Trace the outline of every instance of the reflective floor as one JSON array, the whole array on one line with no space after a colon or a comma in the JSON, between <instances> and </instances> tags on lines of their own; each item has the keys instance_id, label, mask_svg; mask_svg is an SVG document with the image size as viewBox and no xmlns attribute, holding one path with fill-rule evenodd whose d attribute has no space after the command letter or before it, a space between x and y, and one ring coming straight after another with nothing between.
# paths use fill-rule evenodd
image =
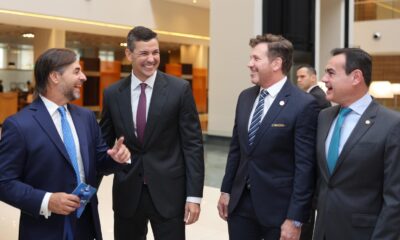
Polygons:
<instances>
[{"instance_id":1,"label":"reflective floor","mask_svg":"<svg viewBox=\"0 0 400 240\"><path fill-rule=\"evenodd\" d=\"M225 222L219 218L216 206L219 196L219 189L224 172L227 154L229 147L229 140L218 138L208 138L205 144L205 162L206 172L204 193L204 197L201 206L201 214L198 222L187 227L186 234L188 240L207 240L214 239L223 240L228 239L227 226ZM100 216L104 240L113 240L113 217L111 196L112 176L108 176L103 179L101 187L98 192ZM18 239L18 232L19 210L0 202L0 240L11 240ZM147 240L154 240L150 231Z\"/></svg>"}]
</instances>

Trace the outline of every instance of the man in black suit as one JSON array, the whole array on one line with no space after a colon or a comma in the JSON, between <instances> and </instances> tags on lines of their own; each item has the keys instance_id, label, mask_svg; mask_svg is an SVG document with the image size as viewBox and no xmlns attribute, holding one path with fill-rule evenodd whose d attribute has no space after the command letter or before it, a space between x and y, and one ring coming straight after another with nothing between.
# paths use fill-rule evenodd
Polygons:
<instances>
[{"instance_id":1,"label":"man in black suit","mask_svg":"<svg viewBox=\"0 0 400 240\"><path fill-rule=\"evenodd\" d=\"M296 73L297 77L297 84L300 88L306 92L307 92L314 96L317 100L318 104L320 106L320 110L331 106L331 103L326 99L326 95L324 91L318 86L317 82L316 71L312 66L307 65L303 65L298 68Z\"/></svg>"},{"instance_id":2,"label":"man in black suit","mask_svg":"<svg viewBox=\"0 0 400 240\"><path fill-rule=\"evenodd\" d=\"M232 138L226 168L225 175L223 179L218 207L220 217L228 222L229 235L231 240L278 240L298 239L300 235L302 222L308 221L314 187L315 155L315 137L318 107L315 99L294 86L287 77L292 64L293 45L281 36L266 34L250 40L250 45L252 49L248 66L250 70L251 82L256 85L242 91L238 100Z\"/></svg>"},{"instance_id":3,"label":"man in black suit","mask_svg":"<svg viewBox=\"0 0 400 240\"><path fill-rule=\"evenodd\" d=\"M338 103L338 105L321 111L318 121L317 146L317 159L320 178L317 207L317 217L314 236L314 240L376 240L380 239L389 240L399 240L400 233L400 114L384 107L377 103L368 93L368 88L371 82L372 62L369 54L358 48L333 49L332 56L327 65L322 81L326 84L328 100Z\"/></svg>"},{"instance_id":4,"label":"man in black suit","mask_svg":"<svg viewBox=\"0 0 400 240\"><path fill-rule=\"evenodd\" d=\"M110 146L121 135L125 136L127 146L132 152L132 164L126 167L121 173L115 174L113 186L113 200L115 239L120 240L146 239L148 221L150 220L155 239L172 240L185 240L185 224L191 224L197 221L200 213L200 203L202 196L204 180L204 162L202 136L199 119L190 85L187 81L171 76L157 70L160 62L160 55L159 44L156 33L147 28L139 26L131 30L127 37L127 43L126 56L132 64L132 74L116 83L105 90L102 117L100 124L106 140Z\"/></svg>"},{"instance_id":5,"label":"man in black suit","mask_svg":"<svg viewBox=\"0 0 400 240\"><path fill-rule=\"evenodd\" d=\"M309 65L302 65L297 68L296 74L297 76L297 84L299 88L315 97L318 103L320 110L331 106L331 103L326 99L326 95L324 91L318 86L317 82L316 69ZM312 208L309 220L302 225L302 230L300 240L311 240L313 235L315 219L316 200L317 200L315 195L312 202Z\"/></svg>"}]
</instances>

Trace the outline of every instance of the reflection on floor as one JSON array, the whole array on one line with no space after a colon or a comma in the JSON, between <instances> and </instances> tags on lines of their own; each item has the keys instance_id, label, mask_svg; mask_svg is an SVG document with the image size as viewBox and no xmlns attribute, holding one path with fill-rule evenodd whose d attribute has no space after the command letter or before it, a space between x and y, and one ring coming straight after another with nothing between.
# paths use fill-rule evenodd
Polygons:
<instances>
[{"instance_id":1,"label":"reflection on floor","mask_svg":"<svg viewBox=\"0 0 400 240\"><path fill-rule=\"evenodd\" d=\"M211 138L206 141L205 148L205 160L206 174L205 181L204 196L201 207L201 214L198 222L187 227L186 234L188 240L205 240L214 239L223 240L228 239L227 228L226 222L220 219L216 207L219 196L219 189L225 168L226 158L229 146L229 142L224 139L219 139ZM111 196L112 175L104 178L98 194L100 215L104 240L113 240L113 216ZM0 229L1 239L9 240L18 239L18 232L19 210L0 202ZM147 240L153 240L150 226Z\"/></svg>"}]
</instances>

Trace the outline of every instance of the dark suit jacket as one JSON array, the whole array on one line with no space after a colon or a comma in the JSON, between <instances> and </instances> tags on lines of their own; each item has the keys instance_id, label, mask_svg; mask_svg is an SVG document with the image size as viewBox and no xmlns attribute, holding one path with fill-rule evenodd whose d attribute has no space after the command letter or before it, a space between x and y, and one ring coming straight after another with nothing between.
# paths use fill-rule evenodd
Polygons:
<instances>
[{"instance_id":1,"label":"dark suit jacket","mask_svg":"<svg viewBox=\"0 0 400 240\"><path fill-rule=\"evenodd\" d=\"M387 109L373 101L368 107L360 119L344 146L332 175L328 175L325 142L331 125L339 111L339 106L334 107L323 110L319 115L317 141L317 157L320 176L320 185L317 212L318 210L314 239L319 240L356 240L373 239L398 240L400 233L399 229L400 223L400 114Z\"/></svg>"},{"instance_id":2,"label":"dark suit jacket","mask_svg":"<svg viewBox=\"0 0 400 240\"><path fill-rule=\"evenodd\" d=\"M77 185L76 175L63 142L42 100L38 98L33 103L5 121L3 125L2 136L0 143L0 200L5 202L21 210L19 239L38 239L47 240L62 239L64 228L64 221L65 217L54 213L47 219L39 214L40 208L45 192L62 192L71 193ZM96 170L116 169L118 165L108 158L106 151L108 147L102 139L100 129L92 112L80 107L69 105L69 109L78 135L83 164L85 172L86 182L92 186L96 186ZM97 207L98 203L96 195L86 207L91 208L93 224L96 232L96 239L102 239ZM72 217L74 229L76 225L76 217Z\"/></svg>"},{"instance_id":3,"label":"dark suit jacket","mask_svg":"<svg viewBox=\"0 0 400 240\"><path fill-rule=\"evenodd\" d=\"M121 216L132 217L137 207L144 177L155 206L160 214L166 218L172 218L183 214L186 196L202 197L204 178L204 161L201 129L198 115L189 83L185 81L158 71L156 77L152 94L144 136L143 146L138 140L135 134L134 123L132 112L130 87L131 83L131 76L121 80L105 90L101 125L104 136L108 144L112 145L117 137L124 136L126 144L132 154L132 164L120 173L115 174L113 188L113 208L115 213Z\"/></svg>"},{"instance_id":4,"label":"dark suit jacket","mask_svg":"<svg viewBox=\"0 0 400 240\"><path fill-rule=\"evenodd\" d=\"M317 100L318 106L319 104L320 109L323 109L331 106L331 103L326 99L326 95L324 91L318 86L313 87L309 93L314 96Z\"/></svg>"},{"instance_id":5,"label":"dark suit jacket","mask_svg":"<svg viewBox=\"0 0 400 240\"><path fill-rule=\"evenodd\" d=\"M314 98L296 87L288 80L287 80L264 118L258 131L253 145L249 148L248 139L248 124L252 108L260 88L256 86L246 89L240 94L237 105L232 140L228 157L225 175L222 184L221 191L231 194L229 205L229 213L233 212L243 192L248 175L251 185L251 196L257 217L262 225L267 226L279 227L285 219L291 219L306 222L310 213L311 198L313 193L315 162L315 137L318 106Z\"/></svg>"}]
</instances>

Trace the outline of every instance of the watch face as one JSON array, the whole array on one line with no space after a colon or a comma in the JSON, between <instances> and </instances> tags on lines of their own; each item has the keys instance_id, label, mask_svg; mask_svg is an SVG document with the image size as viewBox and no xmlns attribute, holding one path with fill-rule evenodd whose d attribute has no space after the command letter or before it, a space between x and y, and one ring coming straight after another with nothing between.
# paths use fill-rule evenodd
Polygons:
<instances>
[{"instance_id":1,"label":"watch face","mask_svg":"<svg viewBox=\"0 0 400 240\"><path fill-rule=\"evenodd\" d=\"M298 228L300 228L302 225L302 223L298 221L293 221L293 225Z\"/></svg>"}]
</instances>

